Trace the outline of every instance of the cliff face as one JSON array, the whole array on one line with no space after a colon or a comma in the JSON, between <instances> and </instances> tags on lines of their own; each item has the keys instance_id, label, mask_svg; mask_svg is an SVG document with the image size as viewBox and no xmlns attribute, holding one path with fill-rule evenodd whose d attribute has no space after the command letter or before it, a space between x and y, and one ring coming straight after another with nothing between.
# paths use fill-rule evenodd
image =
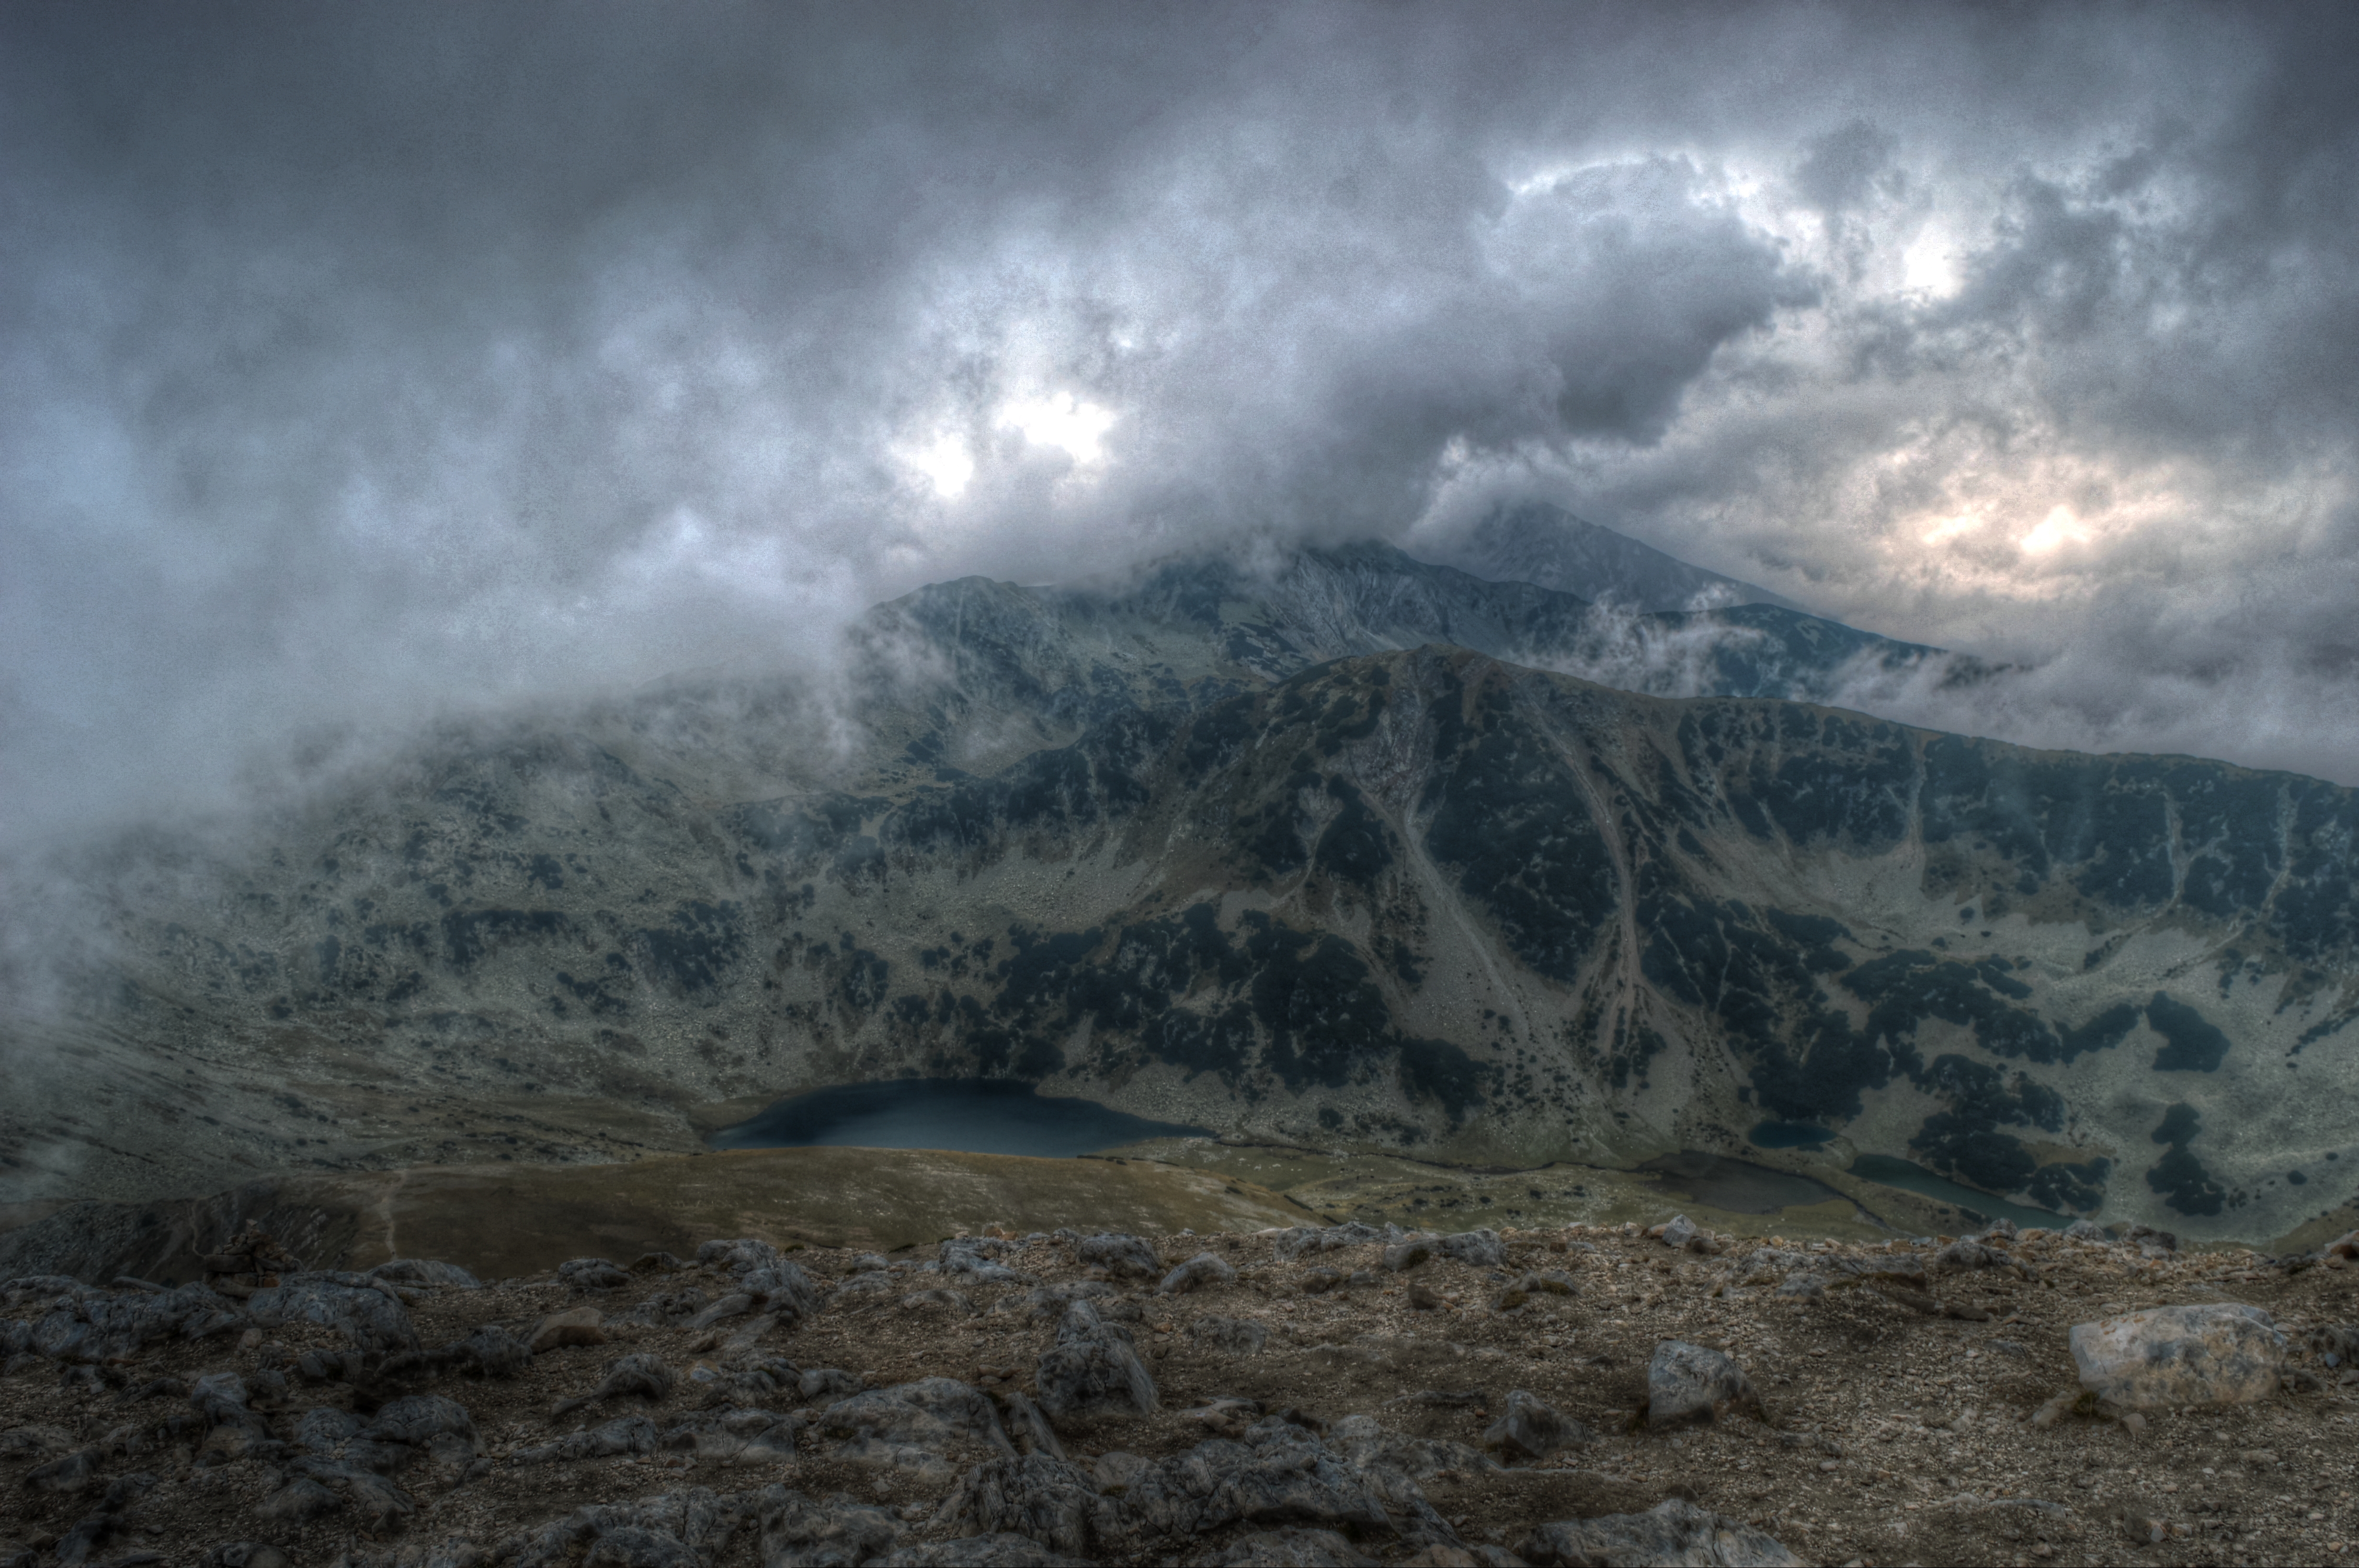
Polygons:
<instances>
[{"instance_id":1,"label":"cliff face","mask_svg":"<svg viewBox=\"0 0 2359 1568\"><path fill-rule=\"evenodd\" d=\"M261 849L181 868L131 856L114 877L114 950L72 1027L79 1056L51 1059L5 1126L18 1196L221 1185L236 1167L599 1156L687 1142L694 1107L894 1076L1001 1076L1245 1136L1485 1162L1613 1161L1677 1146L1735 1152L1760 1119L1810 1121L1838 1135L1834 1152L1891 1153L2019 1201L2212 1235L2274 1236L2348 1197L2359 935L2351 791L2187 758L2077 757L1940 735L1784 699L1651 697L1442 644L1445 638L1544 662L1597 627L1583 601L1364 551L1302 558L1274 576L1178 568L1117 595L945 584L872 616L846 697L699 686L423 757L412 771L276 826ZM1708 688L1804 690L1850 660L1931 657L1767 606L1783 676L1750 643Z\"/></svg>"}]
</instances>

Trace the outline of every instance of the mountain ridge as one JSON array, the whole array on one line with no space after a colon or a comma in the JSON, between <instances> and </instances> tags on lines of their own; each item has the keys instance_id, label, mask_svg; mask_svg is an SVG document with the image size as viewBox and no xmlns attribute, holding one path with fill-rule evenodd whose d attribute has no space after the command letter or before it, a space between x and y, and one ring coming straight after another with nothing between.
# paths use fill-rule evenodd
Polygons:
<instances>
[{"instance_id":1,"label":"mountain ridge","mask_svg":"<svg viewBox=\"0 0 2359 1568\"><path fill-rule=\"evenodd\" d=\"M2351 792L2201 761L2040 754L1781 700L1649 697L1445 647L1354 655L1221 695L1210 660L1189 706L1079 711L1102 683L1011 682L1002 642L973 638L973 668L897 673L906 726L948 692L986 728L1044 694L1076 693L1062 744L1025 740L990 771L913 757L914 740L956 741L958 722L873 736L864 767L756 801L700 793L584 733L541 733L447 760L402 797L326 809L267 866L218 867L202 908L125 887L111 1001L84 1019L108 1041L78 1091L152 1147L176 1140L184 1186L247 1162L387 1164L500 1149L543 1159L616 1158L692 1138L695 1107L881 1076L1004 1076L1243 1136L1504 1162L1636 1157L1677 1146L1734 1152L1757 1117L1821 1118L1844 1149L1903 1154L1989 1189L2205 1233L2284 1228L2339 1199L2336 1130L2264 1068L2343 1082L2352 1037ZM73 1171L85 1189L127 1192L166 1173L16 1110L0 1145L14 1172ZM660 697L675 773L700 725L677 691Z\"/></svg>"}]
</instances>

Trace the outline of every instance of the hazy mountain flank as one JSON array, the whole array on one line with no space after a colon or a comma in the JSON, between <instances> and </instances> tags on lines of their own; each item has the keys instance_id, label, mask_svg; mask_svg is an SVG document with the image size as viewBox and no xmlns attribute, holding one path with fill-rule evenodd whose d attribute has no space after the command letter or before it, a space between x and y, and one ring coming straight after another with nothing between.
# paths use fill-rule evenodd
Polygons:
<instances>
[{"instance_id":1,"label":"hazy mountain flank","mask_svg":"<svg viewBox=\"0 0 2359 1568\"><path fill-rule=\"evenodd\" d=\"M1532 585L1492 582L1370 546L1291 557L1266 572L1189 561L1106 592L952 582L881 607L861 628L855 675L834 706L784 687L696 684L422 755L413 769L277 824L255 849L198 862L123 849L110 876L114 949L0 1120L11 1198L207 1190L249 1167L332 1169L516 1156L579 1160L690 1145L701 1128L799 1088L894 1076L1003 1076L1247 1138L1498 1164L1625 1161L1675 1147L1734 1152L1764 1118L1834 1129L1834 1152L1897 1154L1993 1193L2206 1235L2274 1236L2350 1196L2358 808L2347 789L2190 758L2082 757L1946 736L1783 698L1832 688L1848 667L1946 658L1772 606L1632 618ZM1619 667L1627 686L1722 695L1662 697L1554 672ZM1703 627L1677 666L1647 654Z\"/></svg>"}]
</instances>

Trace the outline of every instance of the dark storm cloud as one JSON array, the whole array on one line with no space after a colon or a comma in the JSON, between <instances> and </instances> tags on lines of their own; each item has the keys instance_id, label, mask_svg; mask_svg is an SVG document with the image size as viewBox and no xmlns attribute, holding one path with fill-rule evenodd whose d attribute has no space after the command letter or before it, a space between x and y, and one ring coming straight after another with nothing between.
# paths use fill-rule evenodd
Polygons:
<instances>
[{"instance_id":1,"label":"dark storm cloud","mask_svg":"<svg viewBox=\"0 0 2359 1568\"><path fill-rule=\"evenodd\" d=\"M2307 712L2350 719L2351 359L2359 314L2344 11L1235 7L796 9L506 7L13 7L0 23L0 832L13 838L223 791L296 739L638 681L682 665L824 657L830 628L875 597L974 569L1038 581L1243 531L1422 537L1502 490L1547 493L1661 546L1874 627L2038 664L2000 709L1920 714L2002 731L2181 745L2359 777L2359 752L2255 700L2288 682Z\"/></svg>"}]
</instances>

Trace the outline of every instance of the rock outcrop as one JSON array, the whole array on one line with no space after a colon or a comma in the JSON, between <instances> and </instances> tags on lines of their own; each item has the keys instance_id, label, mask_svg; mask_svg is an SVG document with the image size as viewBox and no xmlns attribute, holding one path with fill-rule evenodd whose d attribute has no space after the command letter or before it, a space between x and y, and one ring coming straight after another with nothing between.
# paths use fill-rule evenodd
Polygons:
<instances>
[{"instance_id":1,"label":"rock outcrop","mask_svg":"<svg viewBox=\"0 0 2359 1568\"><path fill-rule=\"evenodd\" d=\"M1927 1314L1876 1288L1962 1256L1951 1238L1872 1247L1737 1243L1671 1252L1636 1226L1473 1232L1403 1273L1378 1266L1399 1235L1354 1225L1137 1239L1153 1255L1212 1255L1234 1276L1213 1290L1163 1293L1158 1271L1112 1282L1072 1236L972 1237L887 1256L731 1239L580 1297L583 1269L484 1283L451 1268L281 1278L248 1297L34 1278L0 1281L0 1565L157 1563L352 1568L836 1563L1515 1563L1850 1561L2011 1562L2043 1546L2101 1556L2122 1539L2272 1564L2332 1560L2345 1391L2359 1386L2349 1274L2328 1251L2288 1261L1997 1229L1970 1240L2012 1265L1951 1271L1940 1288L1980 1315ZM2212 1373L2244 1402L2200 1403L2183 1382L2158 1403L2072 1386L2094 1327L2144 1375ZM917 1314L854 1281L957 1277L973 1312ZM550 1310L599 1312L607 1339L527 1346ZM687 1301L755 1291L801 1305L699 1324ZM2098 1315L2106 1302L2234 1288L2250 1302ZM2319 1498L2312 1519L2279 1502L2299 1487ZM1821 1282L1815 1298L1781 1293L1804 1274ZM1541 1272L1570 1288L1512 1293Z\"/></svg>"}]
</instances>

